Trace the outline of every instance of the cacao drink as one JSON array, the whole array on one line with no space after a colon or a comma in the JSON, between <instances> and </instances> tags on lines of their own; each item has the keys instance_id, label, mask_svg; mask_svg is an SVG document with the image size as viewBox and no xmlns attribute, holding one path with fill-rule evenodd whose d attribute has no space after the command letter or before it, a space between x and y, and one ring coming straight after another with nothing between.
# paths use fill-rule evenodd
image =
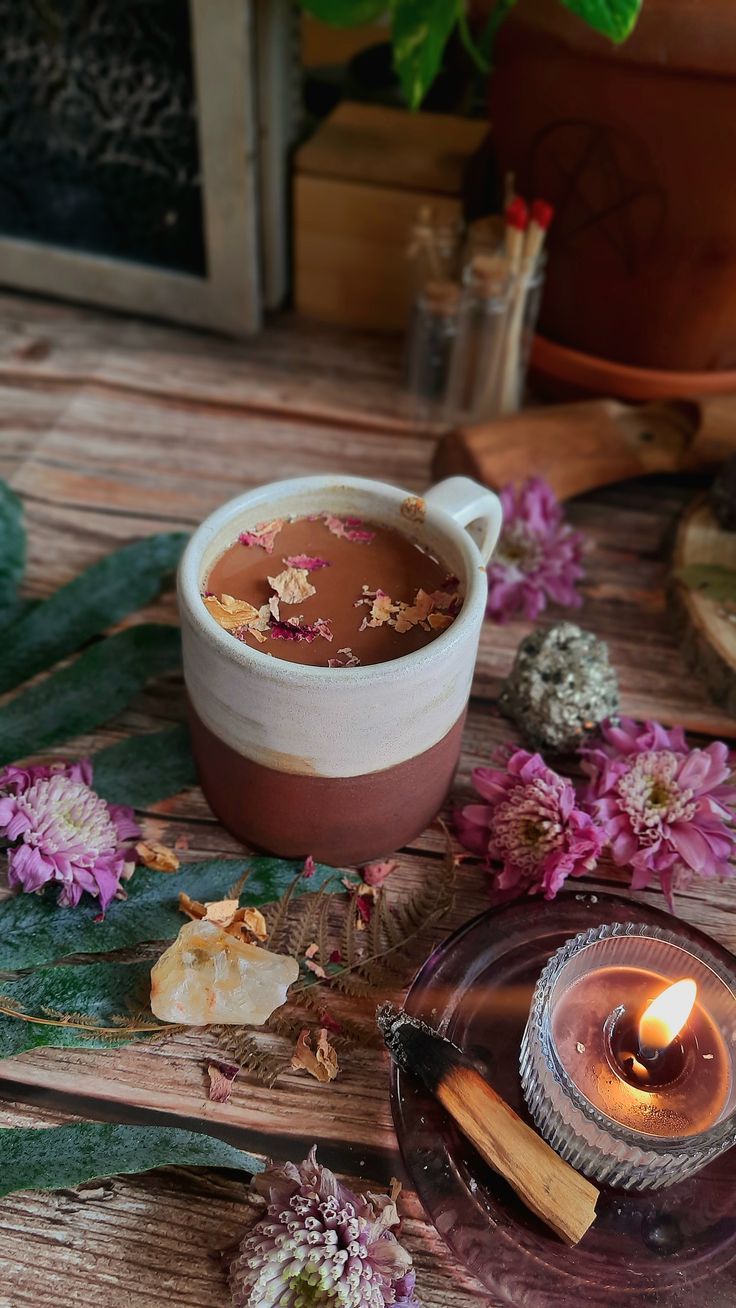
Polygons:
<instances>
[{"instance_id":1,"label":"cacao drink","mask_svg":"<svg viewBox=\"0 0 736 1308\"><path fill-rule=\"evenodd\" d=\"M485 566L501 525L497 497L465 478L451 478L421 500L395 488L357 479L306 478L262 488L227 504L199 527L185 553L178 578L185 668L195 755L203 789L216 816L248 845L289 857L308 856L337 865L351 865L390 853L420 833L439 811L455 771L486 595Z\"/></svg>"}]
</instances>

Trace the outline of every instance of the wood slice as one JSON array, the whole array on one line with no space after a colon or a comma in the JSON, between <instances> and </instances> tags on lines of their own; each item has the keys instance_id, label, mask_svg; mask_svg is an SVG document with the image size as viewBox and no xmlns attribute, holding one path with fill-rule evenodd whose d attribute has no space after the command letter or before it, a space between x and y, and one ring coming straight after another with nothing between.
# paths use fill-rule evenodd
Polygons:
<instances>
[{"instance_id":1,"label":"wood slice","mask_svg":"<svg viewBox=\"0 0 736 1308\"><path fill-rule=\"evenodd\" d=\"M674 580L671 589L671 595L683 628L683 647L690 663L705 680L714 699L731 715L736 716L736 614L729 614L717 600ZM674 555L674 570L697 564L715 564L736 570L736 532L725 531L719 526L706 499L699 497L682 516L677 532Z\"/></svg>"}]
</instances>

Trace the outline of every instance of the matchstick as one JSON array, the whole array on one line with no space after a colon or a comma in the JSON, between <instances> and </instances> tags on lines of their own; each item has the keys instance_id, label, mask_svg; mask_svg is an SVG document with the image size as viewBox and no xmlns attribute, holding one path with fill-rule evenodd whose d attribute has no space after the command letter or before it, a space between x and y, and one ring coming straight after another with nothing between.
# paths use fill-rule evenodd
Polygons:
<instances>
[{"instance_id":1,"label":"matchstick","mask_svg":"<svg viewBox=\"0 0 736 1308\"><path fill-rule=\"evenodd\" d=\"M507 1180L524 1204L564 1241L572 1246L580 1241L594 1221L598 1189L566 1163L531 1127L521 1120L455 1045L422 1022L386 1003L377 1010L377 1022L393 1060L406 1072L419 1077L444 1107L486 1162Z\"/></svg>"}]
</instances>

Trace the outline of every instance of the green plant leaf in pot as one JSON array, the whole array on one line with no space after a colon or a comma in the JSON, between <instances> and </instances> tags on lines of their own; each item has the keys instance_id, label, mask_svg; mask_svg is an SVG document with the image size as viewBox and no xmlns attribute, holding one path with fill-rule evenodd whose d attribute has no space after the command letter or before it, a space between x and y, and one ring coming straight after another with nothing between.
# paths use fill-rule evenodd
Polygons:
<instances>
[{"instance_id":1,"label":"green plant leaf in pot","mask_svg":"<svg viewBox=\"0 0 736 1308\"><path fill-rule=\"evenodd\" d=\"M53 672L41 682L17 694L0 708L0 765L19 759L94 728L113 717L125 707L148 679L174 670L180 663L180 634L178 628L161 624L144 623L130 627L93 645L78 656L74 662Z\"/></svg>"},{"instance_id":2,"label":"green plant leaf in pot","mask_svg":"<svg viewBox=\"0 0 736 1308\"><path fill-rule=\"evenodd\" d=\"M0 655L0 693L13 688L82 647L92 638L139 609L155 597L167 576L174 572L188 536L178 532L157 534L125 546L101 559L15 621L6 632Z\"/></svg>"},{"instance_id":3,"label":"green plant leaf in pot","mask_svg":"<svg viewBox=\"0 0 736 1308\"><path fill-rule=\"evenodd\" d=\"M413 110L419 107L439 70L447 41L456 24L463 0L400 0L395 0L392 9L392 37L395 67L408 103Z\"/></svg>"},{"instance_id":4,"label":"green plant leaf in pot","mask_svg":"<svg viewBox=\"0 0 736 1308\"><path fill-rule=\"evenodd\" d=\"M190 1166L234 1169L253 1175L263 1170L263 1163L251 1155L213 1136L177 1128L131 1126L112 1123L77 1122L55 1128L0 1128L0 1196L22 1191L67 1188L115 1175L142 1173L163 1166Z\"/></svg>"},{"instance_id":5,"label":"green plant leaf in pot","mask_svg":"<svg viewBox=\"0 0 736 1308\"><path fill-rule=\"evenodd\" d=\"M318 20L332 26L345 27L354 27L372 22L381 17L387 10L387 0L301 0L301 7Z\"/></svg>"},{"instance_id":6,"label":"green plant leaf in pot","mask_svg":"<svg viewBox=\"0 0 736 1308\"><path fill-rule=\"evenodd\" d=\"M180 891L201 902L221 900L246 869L251 869L240 897L241 905L258 905L281 900L302 868L301 863L263 856L242 860L220 859L183 864L175 875L138 867L126 887L128 899L113 901L101 920L98 902L87 895L75 908L58 907L54 888L41 895L18 894L0 904L0 971L12 971L51 962L71 954L108 952L150 941L173 940L187 920L179 909L178 899ZM300 877L294 888L294 895L318 891L324 886L337 892L344 891L338 871L319 863L312 877Z\"/></svg>"},{"instance_id":7,"label":"green plant leaf in pot","mask_svg":"<svg viewBox=\"0 0 736 1308\"><path fill-rule=\"evenodd\" d=\"M16 592L24 574L26 551L26 540L23 522L23 507L20 499L4 480L0 479L0 615L5 619L9 611L16 602Z\"/></svg>"},{"instance_id":8,"label":"green plant leaf in pot","mask_svg":"<svg viewBox=\"0 0 736 1308\"><path fill-rule=\"evenodd\" d=\"M593 29L618 44L626 40L633 30L641 11L643 0L559 0L565 7L582 19Z\"/></svg>"}]
</instances>

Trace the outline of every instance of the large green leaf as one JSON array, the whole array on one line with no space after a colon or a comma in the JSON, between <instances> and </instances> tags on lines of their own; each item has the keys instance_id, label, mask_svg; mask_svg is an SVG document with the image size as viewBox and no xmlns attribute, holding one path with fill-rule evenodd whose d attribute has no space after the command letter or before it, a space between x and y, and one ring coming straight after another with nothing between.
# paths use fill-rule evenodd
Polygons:
<instances>
[{"instance_id":1,"label":"large green leaf","mask_svg":"<svg viewBox=\"0 0 736 1308\"><path fill-rule=\"evenodd\" d=\"M144 1033L120 1028L120 1036L94 1031L92 1026L84 1028L81 1017L99 1026L117 1029L116 1018L131 1017L136 1012L147 1009L150 999L150 982L151 962L141 963L104 963L43 968L14 979L0 980L0 1004L3 1008L16 1007L23 1013L43 1018L74 1017L80 1025L59 1020L58 1024L30 1022L0 1011L0 1058L12 1057L29 1049L43 1046L97 1048L105 1048L146 1037ZM156 1019L149 1015L146 1022L156 1025Z\"/></svg>"},{"instance_id":2,"label":"large green leaf","mask_svg":"<svg viewBox=\"0 0 736 1308\"><path fill-rule=\"evenodd\" d=\"M92 638L149 602L158 593L165 578L173 572L188 538L185 533L166 533L152 536L125 546L95 563L15 622L5 631L0 657L0 693L25 681L79 649Z\"/></svg>"},{"instance_id":3,"label":"large green leaf","mask_svg":"<svg viewBox=\"0 0 736 1308\"><path fill-rule=\"evenodd\" d=\"M71 664L54 672L41 682L18 694L0 708L0 764L18 759L98 726L122 710L148 679L174 669L180 662L180 636L178 628L159 624L139 624L98 642L85 651Z\"/></svg>"},{"instance_id":4,"label":"large green leaf","mask_svg":"<svg viewBox=\"0 0 736 1308\"><path fill-rule=\"evenodd\" d=\"M101 921L98 902L86 896L77 908L58 907L53 890L44 896L19 894L0 904L0 971L10 971L47 963L71 954L108 952L148 941L174 939L185 921L177 905L180 890L203 902L222 899L248 866L251 871L241 895L241 904L256 905L277 901L287 891L302 864L263 856L242 860L224 859L185 864L173 875L139 867L127 885L128 899L113 901ZM314 876L298 880L294 893L314 892L334 877L334 890L343 890L338 872L324 865L317 865Z\"/></svg>"},{"instance_id":5,"label":"large green leaf","mask_svg":"<svg viewBox=\"0 0 736 1308\"><path fill-rule=\"evenodd\" d=\"M79 1122L55 1128L7 1128L0 1130L0 1196L20 1191L67 1188L95 1179L124 1174L136 1174L166 1165L227 1168L253 1174L264 1170L261 1161L215 1137L174 1128L130 1126L110 1123Z\"/></svg>"},{"instance_id":6,"label":"large green leaf","mask_svg":"<svg viewBox=\"0 0 736 1308\"><path fill-rule=\"evenodd\" d=\"M21 501L4 480L0 479L0 615L8 610L15 600L17 588L22 579L25 566L26 540L23 522L23 507Z\"/></svg>"},{"instance_id":7,"label":"large green leaf","mask_svg":"<svg viewBox=\"0 0 736 1308\"><path fill-rule=\"evenodd\" d=\"M623 42L632 32L640 13L643 0L561 0L562 4L582 19L592 28L617 43Z\"/></svg>"},{"instance_id":8,"label":"large green leaf","mask_svg":"<svg viewBox=\"0 0 736 1308\"><path fill-rule=\"evenodd\" d=\"M301 7L321 21L334 26L351 27L362 25L374 21L387 11L389 0L300 0Z\"/></svg>"},{"instance_id":9,"label":"large green leaf","mask_svg":"<svg viewBox=\"0 0 736 1308\"><path fill-rule=\"evenodd\" d=\"M186 726L181 724L158 732L125 739L96 753L92 758L93 770L93 789L110 803L129 805L139 809L146 808L196 782L196 771L191 751L189 732Z\"/></svg>"},{"instance_id":10,"label":"large green leaf","mask_svg":"<svg viewBox=\"0 0 736 1308\"><path fill-rule=\"evenodd\" d=\"M418 108L439 70L447 40L458 19L459 6L464 0L394 0L392 20L392 32L394 63L407 101L412 109Z\"/></svg>"}]
</instances>

